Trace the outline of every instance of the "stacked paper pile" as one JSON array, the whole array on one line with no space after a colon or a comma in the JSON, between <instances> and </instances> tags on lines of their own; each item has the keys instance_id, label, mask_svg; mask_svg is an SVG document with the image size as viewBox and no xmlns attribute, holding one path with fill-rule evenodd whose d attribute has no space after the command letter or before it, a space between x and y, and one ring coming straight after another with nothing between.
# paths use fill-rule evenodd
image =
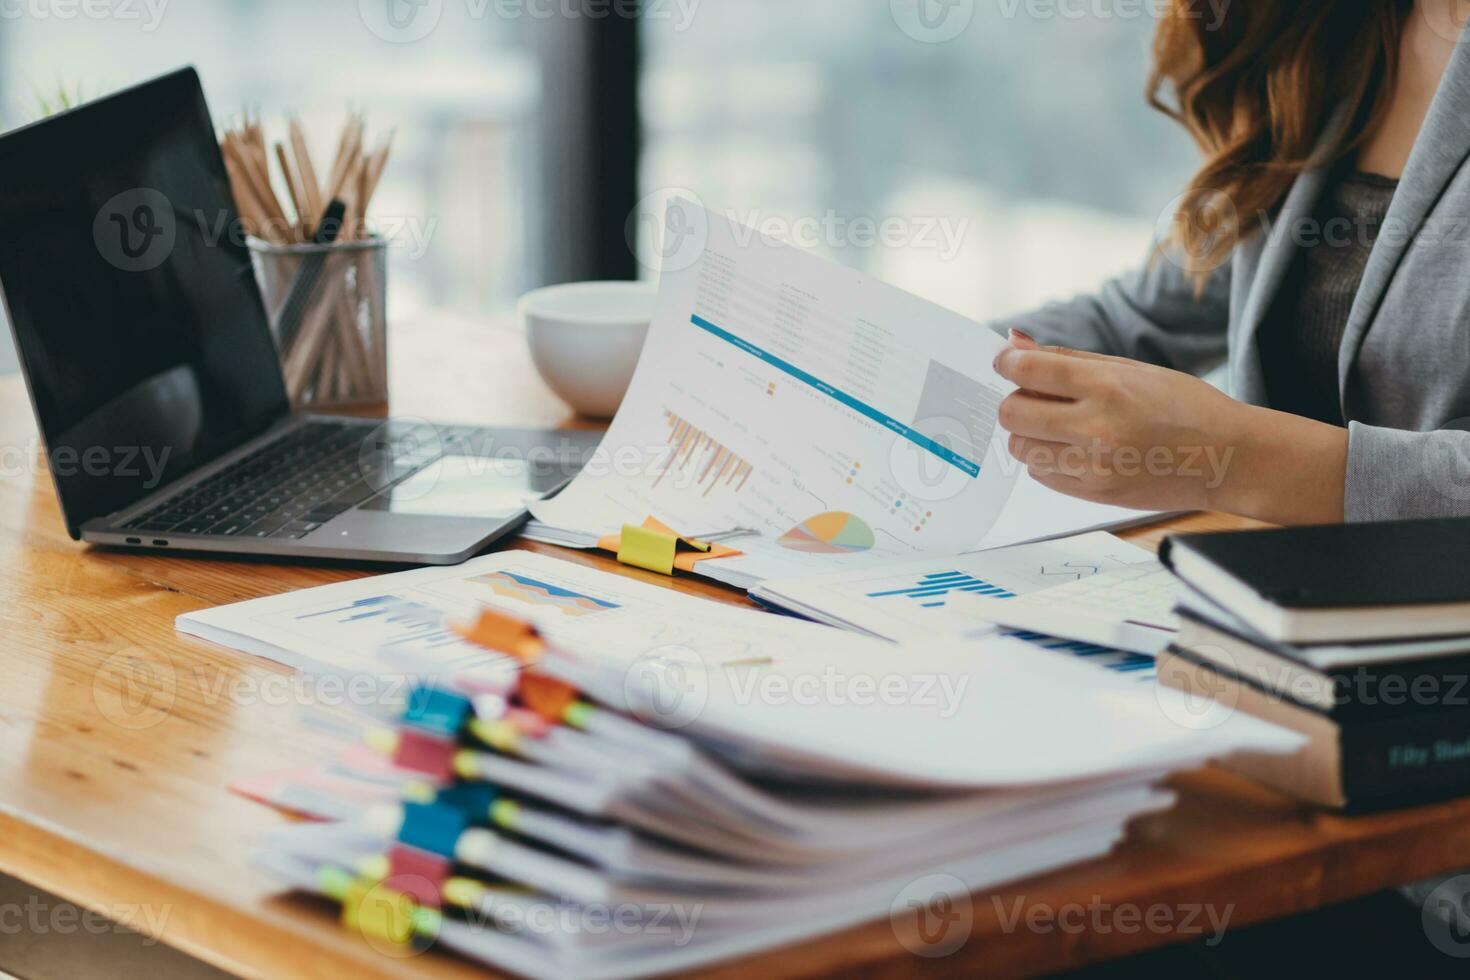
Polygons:
<instances>
[{"instance_id":1,"label":"stacked paper pile","mask_svg":"<svg viewBox=\"0 0 1470 980\"><path fill-rule=\"evenodd\" d=\"M283 792L282 800L333 821L293 826L270 839L258 860L290 885L340 902L345 923L380 943L405 946L427 942L527 976L620 977L685 969L883 917L915 880L941 872L954 892L979 890L1106 854L1124 835L1128 820L1172 802L1156 784L1170 773L1234 749L1289 751L1298 741L1249 718L1199 733L1177 724L1149 693L1082 665L1007 646L909 649L896 669L893 648L863 640L845 650L848 661L752 662L708 669L669 651L630 667L547 647L531 628L488 613L473 635L512 657L416 687L390 727L374 728L367 739L392 765L357 777L375 789L361 793Z\"/></svg>"}]
</instances>

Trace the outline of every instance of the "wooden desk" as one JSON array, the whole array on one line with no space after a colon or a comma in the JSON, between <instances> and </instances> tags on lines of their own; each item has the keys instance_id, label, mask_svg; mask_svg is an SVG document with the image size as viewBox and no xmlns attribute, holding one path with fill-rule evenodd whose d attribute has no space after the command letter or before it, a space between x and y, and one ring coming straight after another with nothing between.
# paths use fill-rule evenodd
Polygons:
<instances>
[{"instance_id":1,"label":"wooden desk","mask_svg":"<svg viewBox=\"0 0 1470 980\"><path fill-rule=\"evenodd\" d=\"M283 818L227 792L232 779L304 763L319 743L288 704L262 703L261 684L284 676L284 669L174 635L174 617L203 607L354 577L351 570L185 560L88 549L67 539L50 487L35 458L30 408L18 378L0 380L0 767L0 870L85 907L98 907L210 964L249 976L469 976L473 969L445 955L387 960L339 928L324 906L277 897L275 885L246 863L251 843ZM862 970L868 975L940 974L1006 976L1051 972L1199 936L1135 929L1039 934L1005 925L1015 908L1118 905L1176 910L1207 903L1229 914L1232 929L1342 900L1470 864L1470 801L1352 820L1317 812L1220 771L1182 776L1178 808L1135 824L1129 841L1109 858L1006 888L999 901L976 899L970 940L951 957L924 960L904 951L887 921L725 968L721 975L811 975ZM494 424L557 424L566 410L538 385L515 331L449 320L398 329L393 391L395 413ZM737 604L738 593L683 579L673 588ZM534 550L615 571L625 570L601 558L533 546ZM1240 526L1228 518L1197 516L1170 526L1192 529ZM1157 526L1128 535L1154 545L1165 532Z\"/></svg>"}]
</instances>

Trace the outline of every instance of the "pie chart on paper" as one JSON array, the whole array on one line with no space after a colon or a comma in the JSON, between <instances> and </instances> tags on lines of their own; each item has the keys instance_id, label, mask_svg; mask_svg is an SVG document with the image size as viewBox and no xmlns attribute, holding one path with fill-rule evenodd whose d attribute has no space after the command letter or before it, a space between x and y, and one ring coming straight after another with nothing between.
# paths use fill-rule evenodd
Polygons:
<instances>
[{"instance_id":1,"label":"pie chart on paper","mask_svg":"<svg viewBox=\"0 0 1470 980\"><path fill-rule=\"evenodd\" d=\"M828 512L809 518L778 539L779 545L790 550L813 554L853 554L867 551L874 547L876 539L873 531L866 522L852 514L844 512Z\"/></svg>"}]
</instances>

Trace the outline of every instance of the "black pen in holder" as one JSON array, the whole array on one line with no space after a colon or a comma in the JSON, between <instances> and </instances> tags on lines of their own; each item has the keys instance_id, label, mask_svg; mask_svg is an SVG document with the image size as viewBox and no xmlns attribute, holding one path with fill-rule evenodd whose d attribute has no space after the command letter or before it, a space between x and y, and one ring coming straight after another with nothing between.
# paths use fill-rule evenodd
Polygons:
<instances>
[{"instance_id":1,"label":"black pen in holder","mask_svg":"<svg viewBox=\"0 0 1470 980\"><path fill-rule=\"evenodd\" d=\"M288 392L297 407L378 403L387 401L386 298L386 240L379 238L336 242L341 229L341 210L329 209L312 244L279 245L253 238L248 241L259 284L275 332Z\"/></svg>"}]
</instances>

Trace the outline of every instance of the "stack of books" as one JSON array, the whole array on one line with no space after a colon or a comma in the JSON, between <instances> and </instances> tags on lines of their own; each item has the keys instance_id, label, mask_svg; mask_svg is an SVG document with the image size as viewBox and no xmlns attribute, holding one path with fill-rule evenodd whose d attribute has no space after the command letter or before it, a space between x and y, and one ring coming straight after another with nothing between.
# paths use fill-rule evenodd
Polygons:
<instances>
[{"instance_id":1,"label":"stack of books","mask_svg":"<svg viewBox=\"0 0 1470 980\"><path fill-rule=\"evenodd\" d=\"M1172 805L1162 779L1236 748L1289 752L1297 738L1249 718L1211 733L1186 733L1152 709L1153 696L1093 670L1028 648L913 650L895 661L889 647L860 640L843 666L852 671L957 679L961 696L939 713L917 701L874 708L827 697L773 711L770 694L743 696L666 658L648 665L653 675L608 670L599 657L552 647L528 624L489 612L464 635L506 656L450 674L421 675L408 697L361 732L381 762L373 766L349 751L336 761L329 779L297 776L265 796L317 821L290 826L268 839L255 860L287 885L337 903L344 923L387 951L432 946L533 977L626 977L684 970L888 916L913 917L923 906L1104 855L1125 837L1129 820ZM733 668L734 680L798 677L780 662L750 661ZM678 693L699 695L688 710L675 704Z\"/></svg>"},{"instance_id":2,"label":"stack of books","mask_svg":"<svg viewBox=\"0 0 1470 980\"><path fill-rule=\"evenodd\" d=\"M1470 521L1435 520L1188 536L1168 540L1160 556L1189 587L1179 609L1183 630L1158 663L1159 681L1212 705L1217 715L1238 710L1297 731L1311 740L1304 750L1290 756L1241 755L1226 763L1243 774L1313 802L1342 809L1378 809L1470 794L1470 578L1465 573L1465 555L1470 552Z\"/></svg>"}]
</instances>

